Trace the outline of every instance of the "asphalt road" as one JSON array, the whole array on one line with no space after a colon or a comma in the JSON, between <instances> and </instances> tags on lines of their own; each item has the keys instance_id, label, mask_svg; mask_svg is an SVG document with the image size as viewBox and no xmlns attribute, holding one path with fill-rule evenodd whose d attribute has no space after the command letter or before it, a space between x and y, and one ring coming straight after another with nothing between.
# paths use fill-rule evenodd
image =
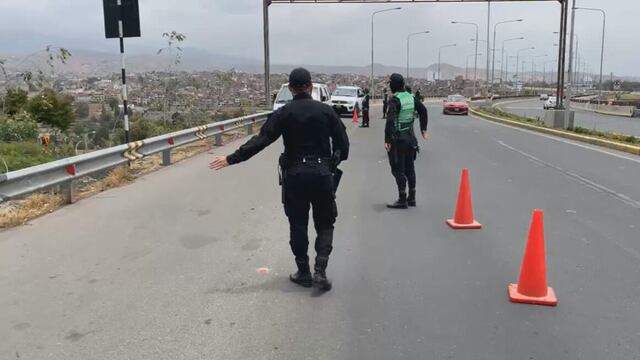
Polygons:
<instances>
[{"instance_id":1,"label":"asphalt road","mask_svg":"<svg viewBox=\"0 0 640 360\"><path fill-rule=\"evenodd\" d=\"M589 129L595 129L601 131L612 132L631 135L640 136L640 118L632 118L617 116L606 115L588 111L576 109L575 122L575 126L578 126ZM521 101L509 102L499 107L509 112L524 116L543 119L544 115L543 102L536 99L530 99Z\"/></svg>"},{"instance_id":2,"label":"asphalt road","mask_svg":"<svg viewBox=\"0 0 640 360\"><path fill-rule=\"evenodd\" d=\"M335 289L319 297L288 282L287 275L295 267L288 248L288 227L281 208L275 164L282 145L276 144L249 162L215 174L206 165L212 155L205 154L153 173L126 187L102 193L32 222L27 226L0 233L0 359L383 359L484 359L488 360L543 359L627 360L640 358L640 159L467 117L442 117L438 104L431 106L430 138L418 160L419 208L392 212L383 205L397 196L382 145L382 123L376 108L370 129L350 128L352 157L344 166L345 177L338 194L340 215L329 273ZM507 284L516 281L533 208L545 209L548 277L560 300L557 308L512 304L507 299ZM463 232L451 231L444 222L453 213L460 172L464 166L470 169L477 219L484 224L484 230ZM231 151L238 143L215 150L215 155ZM269 268L268 273L258 273L257 268Z\"/></svg>"}]
</instances>

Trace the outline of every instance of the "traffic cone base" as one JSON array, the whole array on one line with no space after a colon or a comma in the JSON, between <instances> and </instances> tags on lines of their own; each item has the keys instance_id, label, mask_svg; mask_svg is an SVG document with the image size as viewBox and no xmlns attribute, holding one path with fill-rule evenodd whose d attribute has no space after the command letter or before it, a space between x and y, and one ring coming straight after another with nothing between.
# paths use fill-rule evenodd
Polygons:
<instances>
[{"instance_id":1,"label":"traffic cone base","mask_svg":"<svg viewBox=\"0 0 640 360\"><path fill-rule=\"evenodd\" d=\"M552 306L557 306L558 302L555 292L551 287L548 286L547 295L543 297L531 297L518 293L518 284L510 284L508 288L510 301L516 303L521 303L537 305Z\"/></svg>"},{"instance_id":2,"label":"traffic cone base","mask_svg":"<svg viewBox=\"0 0 640 360\"><path fill-rule=\"evenodd\" d=\"M482 229L482 224L474 220L473 223L469 224L460 224L456 223L454 219L448 219L446 221L449 226L454 229L460 230L469 229Z\"/></svg>"}]
</instances>

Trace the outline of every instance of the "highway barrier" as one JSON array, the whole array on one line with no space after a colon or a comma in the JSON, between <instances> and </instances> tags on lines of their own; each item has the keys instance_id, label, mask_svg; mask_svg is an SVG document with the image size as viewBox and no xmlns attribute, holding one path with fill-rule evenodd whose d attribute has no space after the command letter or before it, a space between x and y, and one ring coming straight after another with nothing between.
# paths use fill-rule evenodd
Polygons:
<instances>
[{"instance_id":1,"label":"highway barrier","mask_svg":"<svg viewBox=\"0 0 640 360\"><path fill-rule=\"evenodd\" d=\"M106 171L118 166L141 159L153 154L162 153L162 165L166 166L171 164L171 153L172 149L198 141L213 137L215 145L222 146L222 134L243 128L250 134L254 131L254 125L264 122L271 112L264 112L256 114L214 123L150 138L55 161L15 171L0 175L0 202L20 197L56 186L61 186L68 201L73 203L75 196L75 182L82 177Z\"/></svg>"},{"instance_id":2,"label":"highway barrier","mask_svg":"<svg viewBox=\"0 0 640 360\"><path fill-rule=\"evenodd\" d=\"M589 111L606 115L618 116L629 117L633 117L636 107L634 106L607 105L588 104L584 107L578 107L580 108Z\"/></svg>"}]
</instances>

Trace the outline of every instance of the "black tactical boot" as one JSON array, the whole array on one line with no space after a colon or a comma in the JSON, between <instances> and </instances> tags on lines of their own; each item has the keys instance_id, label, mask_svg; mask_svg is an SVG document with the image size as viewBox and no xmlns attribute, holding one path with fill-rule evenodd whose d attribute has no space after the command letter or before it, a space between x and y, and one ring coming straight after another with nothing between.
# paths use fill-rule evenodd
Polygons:
<instances>
[{"instance_id":1,"label":"black tactical boot","mask_svg":"<svg viewBox=\"0 0 640 360\"><path fill-rule=\"evenodd\" d=\"M408 209L407 195L406 192L400 192L399 194L399 198L395 203L391 204L387 204L387 207L391 209Z\"/></svg>"},{"instance_id":2,"label":"black tactical boot","mask_svg":"<svg viewBox=\"0 0 640 360\"><path fill-rule=\"evenodd\" d=\"M409 195L407 200L408 206L412 207L416 207L417 206L416 199L416 190L414 189L410 189L409 191Z\"/></svg>"},{"instance_id":3,"label":"black tactical boot","mask_svg":"<svg viewBox=\"0 0 640 360\"><path fill-rule=\"evenodd\" d=\"M299 285L307 288L312 286L312 275L310 271L309 261L308 258L296 258L296 263L299 270L294 274L290 274L290 280L295 283Z\"/></svg>"},{"instance_id":4,"label":"black tactical boot","mask_svg":"<svg viewBox=\"0 0 640 360\"><path fill-rule=\"evenodd\" d=\"M326 274L326 270L328 263L328 257L316 257L316 261L314 269L315 271L313 278L313 287L321 291L328 291L332 289L332 285L327 278Z\"/></svg>"}]
</instances>

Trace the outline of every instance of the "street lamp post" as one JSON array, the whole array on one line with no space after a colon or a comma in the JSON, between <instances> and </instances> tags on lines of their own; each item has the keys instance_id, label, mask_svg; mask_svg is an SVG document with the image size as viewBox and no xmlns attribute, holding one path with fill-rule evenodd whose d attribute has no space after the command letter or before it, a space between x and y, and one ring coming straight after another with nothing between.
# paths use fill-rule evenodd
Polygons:
<instances>
[{"instance_id":1,"label":"street lamp post","mask_svg":"<svg viewBox=\"0 0 640 360\"><path fill-rule=\"evenodd\" d=\"M519 69L520 65L519 56L520 58L520 53L524 51L533 50L536 48L534 47L527 47L529 48L524 48L520 49L517 51L516 64L516 77L519 82L520 80L520 74Z\"/></svg>"},{"instance_id":2,"label":"street lamp post","mask_svg":"<svg viewBox=\"0 0 640 360\"><path fill-rule=\"evenodd\" d=\"M597 8L587 8L577 7L576 10L596 11L602 13L603 19L602 29L601 50L600 68L599 81L599 102L602 98L603 84L603 66L604 56L605 42L606 20L606 13L604 10Z\"/></svg>"},{"instance_id":3,"label":"street lamp post","mask_svg":"<svg viewBox=\"0 0 640 360\"><path fill-rule=\"evenodd\" d=\"M379 13L398 10L402 9L400 6L395 8L385 9L373 12L371 16L371 80L370 78L371 84L371 94L372 98L375 98L374 75L374 19L375 15Z\"/></svg>"},{"instance_id":4,"label":"street lamp post","mask_svg":"<svg viewBox=\"0 0 640 360\"><path fill-rule=\"evenodd\" d=\"M477 80L477 70L478 54L479 30L479 26L477 23L467 22L455 21L450 22L453 24L470 25L475 26L475 43L476 41L475 48L475 55L474 74L473 95L475 96L476 92Z\"/></svg>"},{"instance_id":5,"label":"street lamp post","mask_svg":"<svg viewBox=\"0 0 640 360\"><path fill-rule=\"evenodd\" d=\"M428 34L431 32L429 31L421 31L423 32L418 32L412 33L407 36L407 69L406 73L407 81L409 80L410 62L409 57L410 59L410 38L417 35L424 34Z\"/></svg>"},{"instance_id":6,"label":"street lamp post","mask_svg":"<svg viewBox=\"0 0 640 360\"><path fill-rule=\"evenodd\" d=\"M505 43L508 42L513 41L526 39L523 37L515 37L517 38L512 38L504 40L503 40L502 44L501 63L500 75L501 83L503 80L503 71L504 65L503 67L504 61L505 47Z\"/></svg>"},{"instance_id":7,"label":"street lamp post","mask_svg":"<svg viewBox=\"0 0 640 360\"><path fill-rule=\"evenodd\" d=\"M446 48L453 47L457 46L457 44L450 44L448 45L444 45L439 48L438 57L438 81L442 80L441 79L441 53L442 49Z\"/></svg>"},{"instance_id":8,"label":"street lamp post","mask_svg":"<svg viewBox=\"0 0 640 360\"><path fill-rule=\"evenodd\" d=\"M517 19L513 20L510 20L499 22L494 25L493 41L493 45L492 64L491 84L492 86L494 82L495 70L495 51L497 32L497 26L503 24L519 22L523 22L523 19ZM504 50L504 41L503 43L503 52Z\"/></svg>"}]
</instances>

